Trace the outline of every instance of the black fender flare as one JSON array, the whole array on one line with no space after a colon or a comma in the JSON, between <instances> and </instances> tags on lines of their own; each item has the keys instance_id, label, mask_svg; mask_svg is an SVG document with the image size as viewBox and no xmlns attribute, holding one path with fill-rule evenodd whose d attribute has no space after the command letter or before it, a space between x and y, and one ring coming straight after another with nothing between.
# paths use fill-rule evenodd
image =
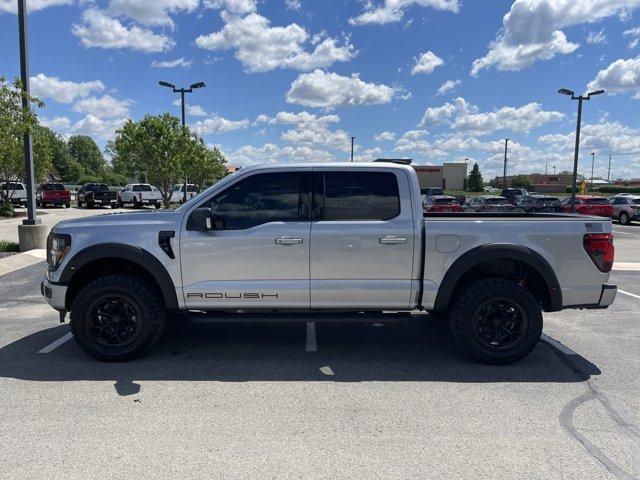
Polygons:
<instances>
[{"instance_id":1,"label":"black fender flare","mask_svg":"<svg viewBox=\"0 0 640 480\"><path fill-rule=\"evenodd\" d=\"M113 258L126 260L137 264L140 268L149 272L158 284L164 299L165 307L170 310L179 310L175 286L169 274L166 269L157 258L147 251L139 247L125 244L113 243L104 243L90 246L80 251L72 257L63 270L57 283L69 285L75 273L85 265L96 260Z\"/></svg>"},{"instance_id":2,"label":"black fender flare","mask_svg":"<svg viewBox=\"0 0 640 480\"><path fill-rule=\"evenodd\" d=\"M539 273L545 282L548 290L550 302L546 307L546 311L558 311L562 309L562 292L556 275L553 269L541 255L528 247L514 244L499 244L495 243L484 245L471 249L455 260L447 272L439 287L434 306L434 312L447 312L449 304L455 292L455 287L464 274L479 263L490 260L503 259L519 261L527 265Z\"/></svg>"}]
</instances>

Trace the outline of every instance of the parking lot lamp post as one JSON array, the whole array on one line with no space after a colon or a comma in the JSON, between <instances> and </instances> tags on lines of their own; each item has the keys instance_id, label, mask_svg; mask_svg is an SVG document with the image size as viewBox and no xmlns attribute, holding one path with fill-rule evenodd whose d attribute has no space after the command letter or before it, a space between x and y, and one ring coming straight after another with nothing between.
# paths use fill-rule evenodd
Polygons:
<instances>
[{"instance_id":1,"label":"parking lot lamp post","mask_svg":"<svg viewBox=\"0 0 640 480\"><path fill-rule=\"evenodd\" d=\"M356 137L355 136L351 136L351 162L355 161L354 160L354 141Z\"/></svg>"},{"instance_id":2,"label":"parking lot lamp post","mask_svg":"<svg viewBox=\"0 0 640 480\"><path fill-rule=\"evenodd\" d=\"M202 82L198 82L190 85L189 89L181 88L179 89L174 86L176 85L163 81L159 81L159 85L172 89L174 93L180 93L181 97L181 119L183 130L186 125L185 110L185 93L192 93L194 89L201 88L207 86ZM186 170L185 172L184 186L184 190L183 201L186 202L187 200L187 185Z\"/></svg>"},{"instance_id":3,"label":"parking lot lamp post","mask_svg":"<svg viewBox=\"0 0 640 480\"><path fill-rule=\"evenodd\" d=\"M511 139L507 138L505 140L504 158L503 175L503 188L506 189L507 187L507 182L506 178L507 172L507 157L508 141Z\"/></svg>"},{"instance_id":4,"label":"parking lot lamp post","mask_svg":"<svg viewBox=\"0 0 640 480\"><path fill-rule=\"evenodd\" d=\"M592 160L591 176L590 185L590 191L594 190L593 189L593 184L594 170L594 166L595 152L591 152Z\"/></svg>"},{"instance_id":5,"label":"parking lot lamp post","mask_svg":"<svg viewBox=\"0 0 640 480\"><path fill-rule=\"evenodd\" d=\"M575 96L574 92L565 88L561 88L557 92L564 95L570 96L572 100L578 100L578 108L576 130L574 157L574 164L572 180L572 190L570 202L570 206L571 212L575 212L575 201L578 164L579 147L582 107L583 100L590 100L590 96L599 95L606 92L603 90L598 90L590 92L586 95Z\"/></svg>"},{"instance_id":6,"label":"parking lot lamp post","mask_svg":"<svg viewBox=\"0 0 640 480\"><path fill-rule=\"evenodd\" d=\"M607 182L611 183L610 182L610 176L611 164L612 156L610 153L609 158L608 169Z\"/></svg>"}]
</instances>

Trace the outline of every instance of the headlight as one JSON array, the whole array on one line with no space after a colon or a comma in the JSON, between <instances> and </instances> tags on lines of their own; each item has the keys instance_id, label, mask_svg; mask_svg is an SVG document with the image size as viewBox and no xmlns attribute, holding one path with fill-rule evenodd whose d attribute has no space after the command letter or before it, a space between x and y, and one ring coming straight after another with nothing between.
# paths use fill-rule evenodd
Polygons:
<instances>
[{"instance_id":1,"label":"headlight","mask_svg":"<svg viewBox=\"0 0 640 480\"><path fill-rule=\"evenodd\" d=\"M50 271L55 271L63 260L67 254L71 245L71 236L67 234L60 234L52 232L48 235L47 244L47 261Z\"/></svg>"}]
</instances>

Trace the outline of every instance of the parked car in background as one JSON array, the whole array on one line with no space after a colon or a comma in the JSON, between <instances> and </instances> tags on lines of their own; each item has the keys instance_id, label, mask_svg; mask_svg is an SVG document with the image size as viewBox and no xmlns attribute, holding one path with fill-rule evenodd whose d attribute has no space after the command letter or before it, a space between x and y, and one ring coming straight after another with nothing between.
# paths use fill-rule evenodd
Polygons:
<instances>
[{"instance_id":1,"label":"parked car in background","mask_svg":"<svg viewBox=\"0 0 640 480\"><path fill-rule=\"evenodd\" d=\"M611 218L613 215L613 207L607 198L594 196L580 195L575 198L576 213L587 215L601 216ZM569 213L571 212L571 197L567 197L561 202L564 212Z\"/></svg>"},{"instance_id":2,"label":"parked car in background","mask_svg":"<svg viewBox=\"0 0 640 480\"><path fill-rule=\"evenodd\" d=\"M463 212L463 208L457 201L455 197L442 195L435 195L431 196L423 196L423 211L426 213L455 212Z\"/></svg>"},{"instance_id":3,"label":"parked car in background","mask_svg":"<svg viewBox=\"0 0 640 480\"><path fill-rule=\"evenodd\" d=\"M421 195L430 196L444 196L445 194L443 189L439 187L421 187L420 190Z\"/></svg>"},{"instance_id":4,"label":"parked car in background","mask_svg":"<svg viewBox=\"0 0 640 480\"><path fill-rule=\"evenodd\" d=\"M184 184L177 184L173 186L172 193L170 199L170 203L184 203ZM191 198L197 194L197 186L194 184L187 184L187 200Z\"/></svg>"},{"instance_id":5,"label":"parked car in background","mask_svg":"<svg viewBox=\"0 0 640 480\"><path fill-rule=\"evenodd\" d=\"M63 206L70 208L71 196L70 191L66 189L62 183L47 182L39 184L36 190L36 202L37 206L44 208L48 205Z\"/></svg>"},{"instance_id":6,"label":"parked car in background","mask_svg":"<svg viewBox=\"0 0 640 480\"><path fill-rule=\"evenodd\" d=\"M485 186L484 188L484 192L487 193L493 193L500 192L500 189L495 187L489 186Z\"/></svg>"},{"instance_id":7,"label":"parked car in background","mask_svg":"<svg viewBox=\"0 0 640 480\"><path fill-rule=\"evenodd\" d=\"M608 197L610 201L613 198L624 196L636 196L630 193L618 193L612 196Z\"/></svg>"},{"instance_id":8,"label":"parked car in background","mask_svg":"<svg viewBox=\"0 0 640 480\"><path fill-rule=\"evenodd\" d=\"M498 196L481 195L483 196L470 197L463 208L465 212L511 212L513 209L513 205L511 205L505 197Z\"/></svg>"},{"instance_id":9,"label":"parked car in background","mask_svg":"<svg viewBox=\"0 0 640 480\"><path fill-rule=\"evenodd\" d=\"M0 184L1 194L3 198L7 198L13 205L17 205L22 206L26 205L27 199L26 187L23 183L19 182L4 182Z\"/></svg>"},{"instance_id":10,"label":"parked car in background","mask_svg":"<svg viewBox=\"0 0 640 480\"><path fill-rule=\"evenodd\" d=\"M563 208L559 199L560 198L543 195L529 195L519 197L515 206L514 211L519 212L554 212L558 213L563 212Z\"/></svg>"},{"instance_id":11,"label":"parked car in background","mask_svg":"<svg viewBox=\"0 0 640 480\"><path fill-rule=\"evenodd\" d=\"M612 219L618 219L621 224L626 225L640 218L640 196L628 196L611 197L609 200L612 205L613 211Z\"/></svg>"},{"instance_id":12,"label":"parked car in background","mask_svg":"<svg viewBox=\"0 0 640 480\"><path fill-rule=\"evenodd\" d=\"M106 206L111 206L112 208L116 208L118 204L117 192L109 190L108 184L100 183L88 183L80 188L77 193L77 199L78 207L86 206L86 208L92 208L97 205Z\"/></svg>"},{"instance_id":13,"label":"parked car in background","mask_svg":"<svg viewBox=\"0 0 640 480\"><path fill-rule=\"evenodd\" d=\"M134 208L141 208L144 204L154 206L156 209L161 207L162 195L158 189L149 184L137 183L135 184L127 184L118 194L118 204L121 207L127 204L132 204Z\"/></svg>"},{"instance_id":14,"label":"parked car in background","mask_svg":"<svg viewBox=\"0 0 640 480\"><path fill-rule=\"evenodd\" d=\"M506 198L510 204L515 205L519 197L529 195L529 193L526 189L522 188L509 188L501 190L501 196Z\"/></svg>"}]
</instances>

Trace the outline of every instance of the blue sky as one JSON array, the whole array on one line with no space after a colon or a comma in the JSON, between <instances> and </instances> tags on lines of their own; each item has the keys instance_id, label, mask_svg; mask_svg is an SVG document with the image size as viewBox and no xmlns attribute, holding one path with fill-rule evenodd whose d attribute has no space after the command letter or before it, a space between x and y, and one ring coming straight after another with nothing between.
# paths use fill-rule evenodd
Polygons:
<instances>
[{"instance_id":1,"label":"blue sky","mask_svg":"<svg viewBox=\"0 0 640 480\"><path fill-rule=\"evenodd\" d=\"M125 119L169 111L179 116L178 96L156 84L162 79L183 87L201 80L208 86L187 96L189 111L187 122L212 145L219 145L232 165L280 162L348 160L351 134L356 136L356 160L365 161L383 157L411 157L416 164L438 164L444 161L476 160L487 178L501 171L504 137L510 137L509 173L569 169L572 164L576 103L556 93L561 86L580 92L603 87L608 93L585 104L580 169L585 175L590 169L590 152L596 151L596 174L605 175L609 154L613 155L612 177L640 177L640 0L352 0L27 0L29 11L31 90L47 103L39 113L41 121L62 134L89 133L103 146ZM0 74L11 78L19 75L16 0L0 0Z\"/></svg>"}]
</instances>

